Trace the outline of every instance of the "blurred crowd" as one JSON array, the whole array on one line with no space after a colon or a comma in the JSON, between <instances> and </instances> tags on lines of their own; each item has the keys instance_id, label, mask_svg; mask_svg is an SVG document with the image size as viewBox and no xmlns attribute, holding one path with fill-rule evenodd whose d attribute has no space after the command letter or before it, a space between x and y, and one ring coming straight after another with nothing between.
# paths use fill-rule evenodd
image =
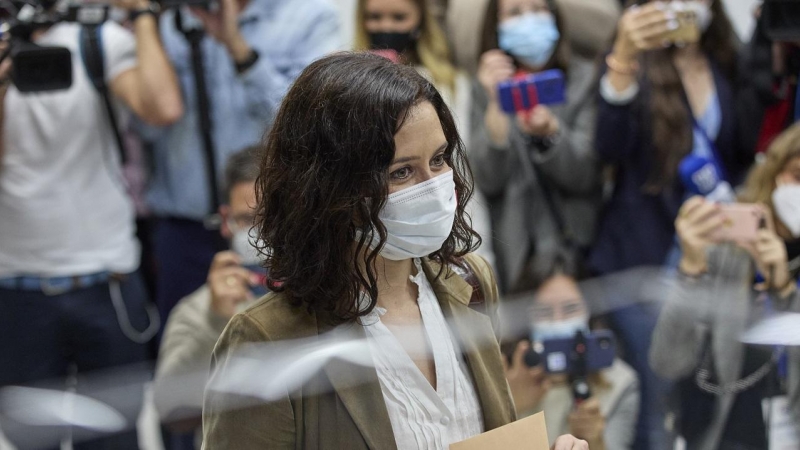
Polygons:
<instances>
[{"instance_id":1,"label":"blurred crowd","mask_svg":"<svg viewBox=\"0 0 800 450\"><path fill-rule=\"evenodd\" d=\"M800 20L800 10L768 1L754 9L755 31L744 41L735 33L722 0L362 0L340 5L324 0L238 0L161 2L118 0L109 19L94 25L63 19L61 2L9 0L1 47L0 248L0 386L67 385L81 393L83 377L155 362L154 394L165 449L200 449L200 416L211 351L229 320L268 292L268 274L254 245L253 227L262 151L283 96L304 68L322 56L341 50L369 51L413 67L436 86L453 113L473 173L476 192L467 208L482 242L478 252L495 270L504 302L522 302L521 314L511 313L503 347L506 374L519 416L545 411L550 438L569 433L587 441L592 449L800 449L800 350L784 341L744 343L741 335L764 319L800 310L800 111L800 29L782 24ZM53 446L70 431L73 448L140 448L135 427L115 434L27 420L4 409L0 394L0 432L19 449ZM589 355L582 389L570 375L553 373L529 356L548 339L570 339L577 335L602 342L610 335L617 344L606 362L595 364ZM47 76L34 80L30 74L55 73L55 64L32 63L22 56L34 48L62 47L70 51L69 85L56 90ZM124 401L106 400L134 424L142 407L142 384L134 384ZM548 101L548 89L555 89L562 100Z\"/></svg>"}]
</instances>

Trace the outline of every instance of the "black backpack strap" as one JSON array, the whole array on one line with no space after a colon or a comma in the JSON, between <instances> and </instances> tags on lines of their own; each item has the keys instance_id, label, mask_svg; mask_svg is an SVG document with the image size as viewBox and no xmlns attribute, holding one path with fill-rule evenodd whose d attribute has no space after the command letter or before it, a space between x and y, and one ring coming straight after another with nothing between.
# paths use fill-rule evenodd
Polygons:
<instances>
[{"instance_id":1,"label":"black backpack strap","mask_svg":"<svg viewBox=\"0 0 800 450\"><path fill-rule=\"evenodd\" d=\"M103 99L105 106L109 123L115 138L120 156L120 161L123 166L127 160L125 149L120 131L118 127L117 119L105 79L105 72L104 57L102 46L101 25L83 25L80 30L79 42L81 55L83 63L91 82Z\"/></svg>"}]
</instances>

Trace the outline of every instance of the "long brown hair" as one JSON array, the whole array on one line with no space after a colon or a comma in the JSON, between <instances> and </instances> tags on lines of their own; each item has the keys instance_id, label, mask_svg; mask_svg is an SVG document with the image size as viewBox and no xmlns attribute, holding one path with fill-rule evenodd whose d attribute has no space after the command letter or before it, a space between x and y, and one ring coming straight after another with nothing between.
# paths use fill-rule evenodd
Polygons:
<instances>
[{"instance_id":1,"label":"long brown hair","mask_svg":"<svg viewBox=\"0 0 800 450\"><path fill-rule=\"evenodd\" d=\"M422 0L411 0L420 11L420 34L415 46L408 51L410 64L423 66L429 71L434 82L439 86L445 86L452 91L455 92L455 82L457 70L451 61L451 51L444 31L434 16L428 1ZM366 10L366 0L358 0L356 11L355 32L355 50L367 50L371 47L369 37L365 28Z\"/></svg>"},{"instance_id":2,"label":"long brown hair","mask_svg":"<svg viewBox=\"0 0 800 450\"><path fill-rule=\"evenodd\" d=\"M655 158L645 190L651 193L659 193L674 181L679 161L691 151L693 144L693 128L691 118L692 113L686 104L684 90L680 75L672 59L675 49L670 48L646 52L640 56L640 63L643 70L641 83L649 85L650 96L647 112L651 119L651 133L653 145L655 149ZM721 0L712 0L711 9L713 16L711 23L701 38L700 45L702 51L711 61L719 67L723 74L731 83L735 83L736 51L733 40L734 32ZM651 0L629 0L628 5L647 3Z\"/></svg>"},{"instance_id":3,"label":"long brown hair","mask_svg":"<svg viewBox=\"0 0 800 450\"><path fill-rule=\"evenodd\" d=\"M777 186L776 180L779 174L784 171L791 160L800 156L800 123L796 123L779 135L772 143L766 152L765 159L760 163L754 166L749 173L739 200L750 203L761 203L769 206L770 210L774 211L772 199L772 195Z\"/></svg>"},{"instance_id":4,"label":"long brown hair","mask_svg":"<svg viewBox=\"0 0 800 450\"><path fill-rule=\"evenodd\" d=\"M472 229L465 208L473 193L473 183L464 148L451 113L434 86L411 67L395 64L384 58L366 53L340 53L317 60L303 71L285 97L269 135L259 177L256 183L257 203L256 229L261 240L259 247L270 270L270 288L284 293L296 307L303 305L314 311L330 313L335 322L347 322L369 313L378 301L376 259L387 238L387 231L379 216L388 195L388 171L395 154L394 136L399 131L411 109L422 102L429 102L435 109L448 143L444 156L453 172L458 202L455 221L450 235L441 248L429 256L444 264L458 264L458 258L477 247L481 239ZM370 245L373 229L380 236L380 244L371 249ZM369 301L360 305L362 295Z\"/></svg>"},{"instance_id":5,"label":"long brown hair","mask_svg":"<svg viewBox=\"0 0 800 450\"><path fill-rule=\"evenodd\" d=\"M542 69L550 69L557 68L562 70L566 74L568 70L569 62L571 56L569 46L568 33L560 9L554 0L546 0L547 5L554 17L560 37L555 50L549 61L545 65ZM488 51L499 48L498 38L499 12L499 0L489 0L484 17L484 21L482 29L481 48L480 55Z\"/></svg>"}]
</instances>

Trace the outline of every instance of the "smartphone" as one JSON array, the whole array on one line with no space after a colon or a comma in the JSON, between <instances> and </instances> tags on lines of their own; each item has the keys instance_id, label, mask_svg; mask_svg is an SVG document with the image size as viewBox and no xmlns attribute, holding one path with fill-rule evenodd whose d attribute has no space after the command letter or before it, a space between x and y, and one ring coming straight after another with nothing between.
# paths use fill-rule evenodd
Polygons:
<instances>
[{"instance_id":1,"label":"smartphone","mask_svg":"<svg viewBox=\"0 0 800 450\"><path fill-rule=\"evenodd\" d=\"M534 343L525 358L526 365L533 367L541 364L549 374L574 374L576 366L575 338L547 340ZM595 372L610 367L616 355L615 348L615 342L612 332L608 330L599 330L589 333L586 337L586 372Z\"/></svg>"},{"instance_id":2,"label":"smartphone","mask_svg":"<svg viewBox=\"0 0 800 450\"><path fill-rule=\"evenodd\" d=\"M765 213L763 207L757 204L737 203L720 205L721 213L724 217L723 225L711 234L710 238L716 242L731 242L746 243L755 241L759 230L765 218Z\"/></svg>"},{"instance_id":3,"label":"smartphone","mask_svg":"<svg viewBox=\"0 0 800 450\"><path fill-rule=\"evenodd\" d=\"M513 114L524 111L528 111L540 104L549 105L562 103L566 101L564 73L558 69L552 69L523 77L505 81L498 84L498 97L503 111L509 114Z\"/></svg>"},{"instance_id":4,"label":"smartphone","mask_svg":"<svg viewBox=\"0 0 800 450\"><path fill-rule=\"evenodd\" d=\"M701 35L697 21L697 17L695 12L684 5L683 2L671 2L665 5L667 10L671 12L675 17L678 23L678 27L674 30L670 31L664 35L664 39L670 43L675 44L687 44L699 42Z\"/></svg>"}]
</instances>

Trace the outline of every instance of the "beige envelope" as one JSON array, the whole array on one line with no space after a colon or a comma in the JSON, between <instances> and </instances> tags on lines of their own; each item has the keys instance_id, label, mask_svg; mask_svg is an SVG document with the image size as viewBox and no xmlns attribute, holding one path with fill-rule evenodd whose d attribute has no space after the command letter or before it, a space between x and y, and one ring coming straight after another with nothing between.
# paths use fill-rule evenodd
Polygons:
<instances>
[{"instance_id":1,"label":"beige envelope","mask_svg":"<svg viewBox=\"0 0 800 450\"><path fill-rule=\"evenodd\" d=\"M450 450L491 450L495 449L514 450L550 450L547 433L544 412L534 415L484 433L473 438L450 445Z\"/></svg>"}]
</instances>

